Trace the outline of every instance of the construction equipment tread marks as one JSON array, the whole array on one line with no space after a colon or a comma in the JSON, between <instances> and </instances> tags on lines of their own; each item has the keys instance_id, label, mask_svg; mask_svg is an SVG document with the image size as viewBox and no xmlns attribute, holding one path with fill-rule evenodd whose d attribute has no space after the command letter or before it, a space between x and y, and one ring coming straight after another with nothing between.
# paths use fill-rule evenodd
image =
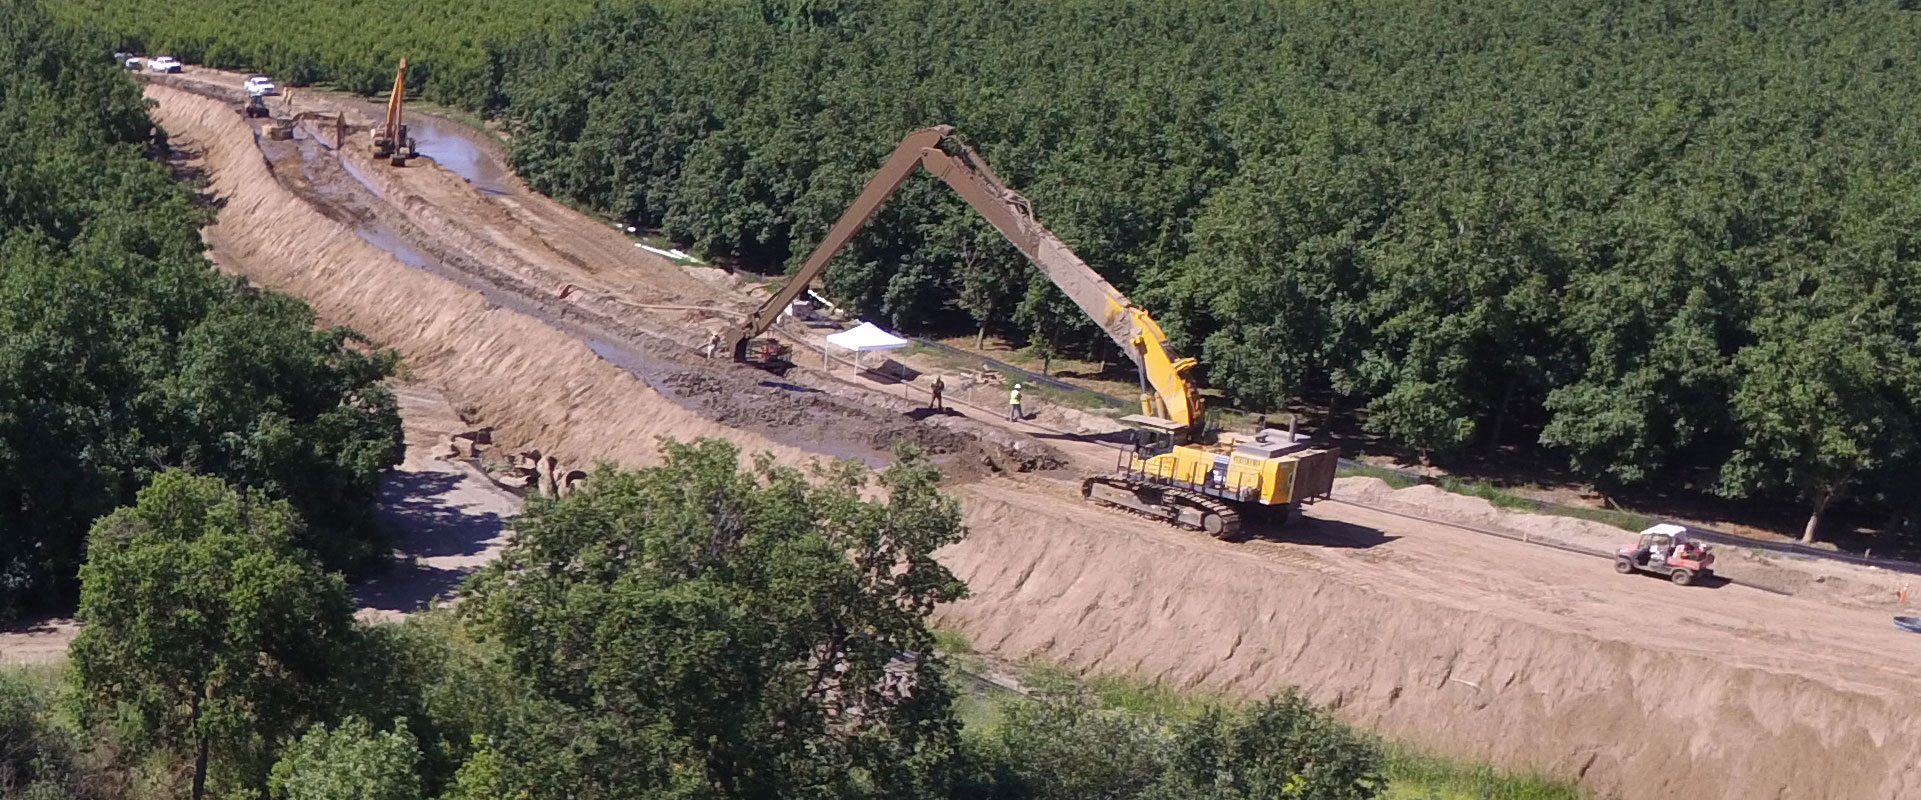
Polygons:
<instances>
[{"instance_id":1,"label":"construction equipment tread marks","mask_svg":"<svg viewBox=\"0 0 1921 800\"><path fill-rule=\"evenodd\" d=\"M1140 483L1122 478L1101 476L1088 478L1083 481L1083 497L1090 502L1103 506L1122 510L1181 527L1205 532L1217 538L1231 538L1240 532L1241 516L1230 504L1200 493L1174 487Z\"/></svg>"}]
</instances>

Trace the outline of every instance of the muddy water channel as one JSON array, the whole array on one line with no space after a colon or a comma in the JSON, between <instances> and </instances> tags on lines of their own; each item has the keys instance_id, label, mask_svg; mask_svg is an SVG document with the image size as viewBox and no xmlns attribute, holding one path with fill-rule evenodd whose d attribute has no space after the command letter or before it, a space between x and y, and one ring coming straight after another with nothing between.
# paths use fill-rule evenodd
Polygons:
<instances>
[{"instance_id":1,"label":"muddy water channel","mask_svg":"<svg viewBox=\"0 0 1921 800\"><path fill-rule=\"evenodd\" d=\"M263 152L279 171L298 164L300 179L293 188L325 213L350 225L358 237L406 264L481 294L490 303L538 320L583 342L596 356L628 372L683 409L759 431L774 441L823 456L857 460L878 468L886 462L885 453L863 440L816 435L818 429L831 424L815 392L769 380L720 380L713 374L678 362L672 352L680 346L656 342L635 342L567 313L571 306L483 277L489 271L462 252L448 247L419 229L391 205L392 201L364 171L370 168L335 152L298 128L292 142L259 141ZM414 129L423 154L433 142L454 163L473 172L463 174L480 192L503 185L499 164L463 135L446 133L443 122Z\"/></svg>"}]
</instances>

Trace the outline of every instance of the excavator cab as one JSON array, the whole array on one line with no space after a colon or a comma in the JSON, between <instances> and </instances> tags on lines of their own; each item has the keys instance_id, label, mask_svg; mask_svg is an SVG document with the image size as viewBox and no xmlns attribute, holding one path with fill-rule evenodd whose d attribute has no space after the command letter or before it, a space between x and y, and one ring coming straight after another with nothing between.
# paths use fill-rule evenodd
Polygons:
<instances>
[{"instance_id":1,"label":"excavator cab","mask_svg":"<svg viewBox=\"0 0 1921 800\"><path fill-rule=\"evenodd\" d=\"M1142 414L1123 416L1120 421L1132 428L1134 441L1133 456L1143 460L1170 453L1187 432L1171 420Z\"/></svg>"}]
</instances>

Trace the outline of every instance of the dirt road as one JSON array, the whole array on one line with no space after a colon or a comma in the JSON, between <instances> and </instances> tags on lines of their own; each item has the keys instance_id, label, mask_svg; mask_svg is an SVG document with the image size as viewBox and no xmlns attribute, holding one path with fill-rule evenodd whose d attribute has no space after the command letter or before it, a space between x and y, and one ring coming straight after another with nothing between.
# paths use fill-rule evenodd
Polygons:
<instances>
[{"instance_id":1,"label":"dirt road","mask_svg":"<svg viewBox=\"0 0 1921 800\"><path fill-rule=\"evenodd\" d=\"M395 386L407 440L403 463L384 478L378 512L382 522L395 536L396 565L387 572L351 586L363 619L391 619L426 608L432 602L450 599L459 582L469 573L488 562L510 536L509 521L519 510L520 497L494 483L472 467L442 457L448 435L465 429L442 393L422 386L403 384ZM27 620L0 632L0 664L42 664L60 661L80 627L70 618L56 617Z\"/></svg>"},{"instance_id":2,"label":"dirt road","mask_svg":"<svg viewBox=\"0 0 1921 800\"><path fill-rule=\"evenodd\" d=\"M404 420L406 447L403 463L384 478L379 508L381 523L396 534L396 564L386 573L353 586L362 619L392 619L453 598L460 582L471 572L491 561L511 536L510 519L519 512L521 497L497 484L472 465L450 457L448 438L467 429L441 393L415 384L394 387Z\"/></svg>"},{"instance_id":3,"label":"dirt road","mask_svg":"<svg viewBox=\"0 0 1921 800\"><path fill-rule=\"evenodd\" d=\"M1011 438L991 420L906 418L899 403L805 369L787 382L687 356L685 347L740 294L636 250L615 260L608 228L518 187L482 188L424 161L399 171L369 163L351 143L342 158L315 146L260 144L232 106L178 89L151 87L159 119L184 147L201 152L225 209L207 235L223 267L309 300L328 320L353 325L404 354L416 379L476 407L507 449L534 446L580 465L599 459L648 464L654 435L720 435L793 464L821 454L877 458L880 444L906 438L940 449L966 509L971 538L941 554L975 592L939 614L1001 656L1045 655L1085 669L1118 670L1254 695L1297 684L1352 719L1441 752L1549 771L1623 797L1875 798L1921 796L1921 700L1921 638L1897 634L1887 620L1883 575L1848 573L1859 592L1809 591L1789 597L1738 585L1688 588L1611 572L1605 561L1352 505L1320 503L1303 526L1240 544L1220 543L1080 504L1071 475L1112 467L1112 453L1095 442ZM1341 496L1422 510L1435 500L1344 480ZM1502 523L1573 541L1598 542L1612 535L1519 518ZM667 298L714 306L709 317L646 308ZM585 286L585 298L560 305L540 294L563 281ZM592 230L609 244L603 261L570 243ZM1763 566L1817 583L1794 563Z\"/></svg>"}]
</instances>

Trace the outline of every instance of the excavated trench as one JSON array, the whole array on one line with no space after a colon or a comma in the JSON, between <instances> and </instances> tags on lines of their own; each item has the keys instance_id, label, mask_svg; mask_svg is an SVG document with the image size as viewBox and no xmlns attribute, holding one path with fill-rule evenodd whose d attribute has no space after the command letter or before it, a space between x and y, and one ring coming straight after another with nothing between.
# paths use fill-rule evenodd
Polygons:
<instances>
[{"instance_id":1,"label":"excavated trench","mask_svg":"<svg viewBox=\"0 0 1921 800\"><path fill-rule=\"evenodd\" d=\"M402 263L480 294L491 304L533 318L585 344L589 352L622 369L683 409L730 427L752 430L772 441L817 455L856 460L877 468L887 462L896 443L913 442L935 455L937 463L955 474L977 474L982 460L1022 470L1049 469L1062 463L1046 449L1023 443L1018 451L938 426L924 425L747 368L718 369L693 355L686 344L609 318L595 310L533 294L524 276L527 269L505 271L436 236L393 207L394 192L382 187L371 167L334 152L299 127L291 140L255 139L276 180L323 214L351 227L356 236ZM458 136L432 135L421 144L463 152L470 182L490 180L473 145ZM434 130L417 121L415 131Z\"/></svg>"}]
</instances>

